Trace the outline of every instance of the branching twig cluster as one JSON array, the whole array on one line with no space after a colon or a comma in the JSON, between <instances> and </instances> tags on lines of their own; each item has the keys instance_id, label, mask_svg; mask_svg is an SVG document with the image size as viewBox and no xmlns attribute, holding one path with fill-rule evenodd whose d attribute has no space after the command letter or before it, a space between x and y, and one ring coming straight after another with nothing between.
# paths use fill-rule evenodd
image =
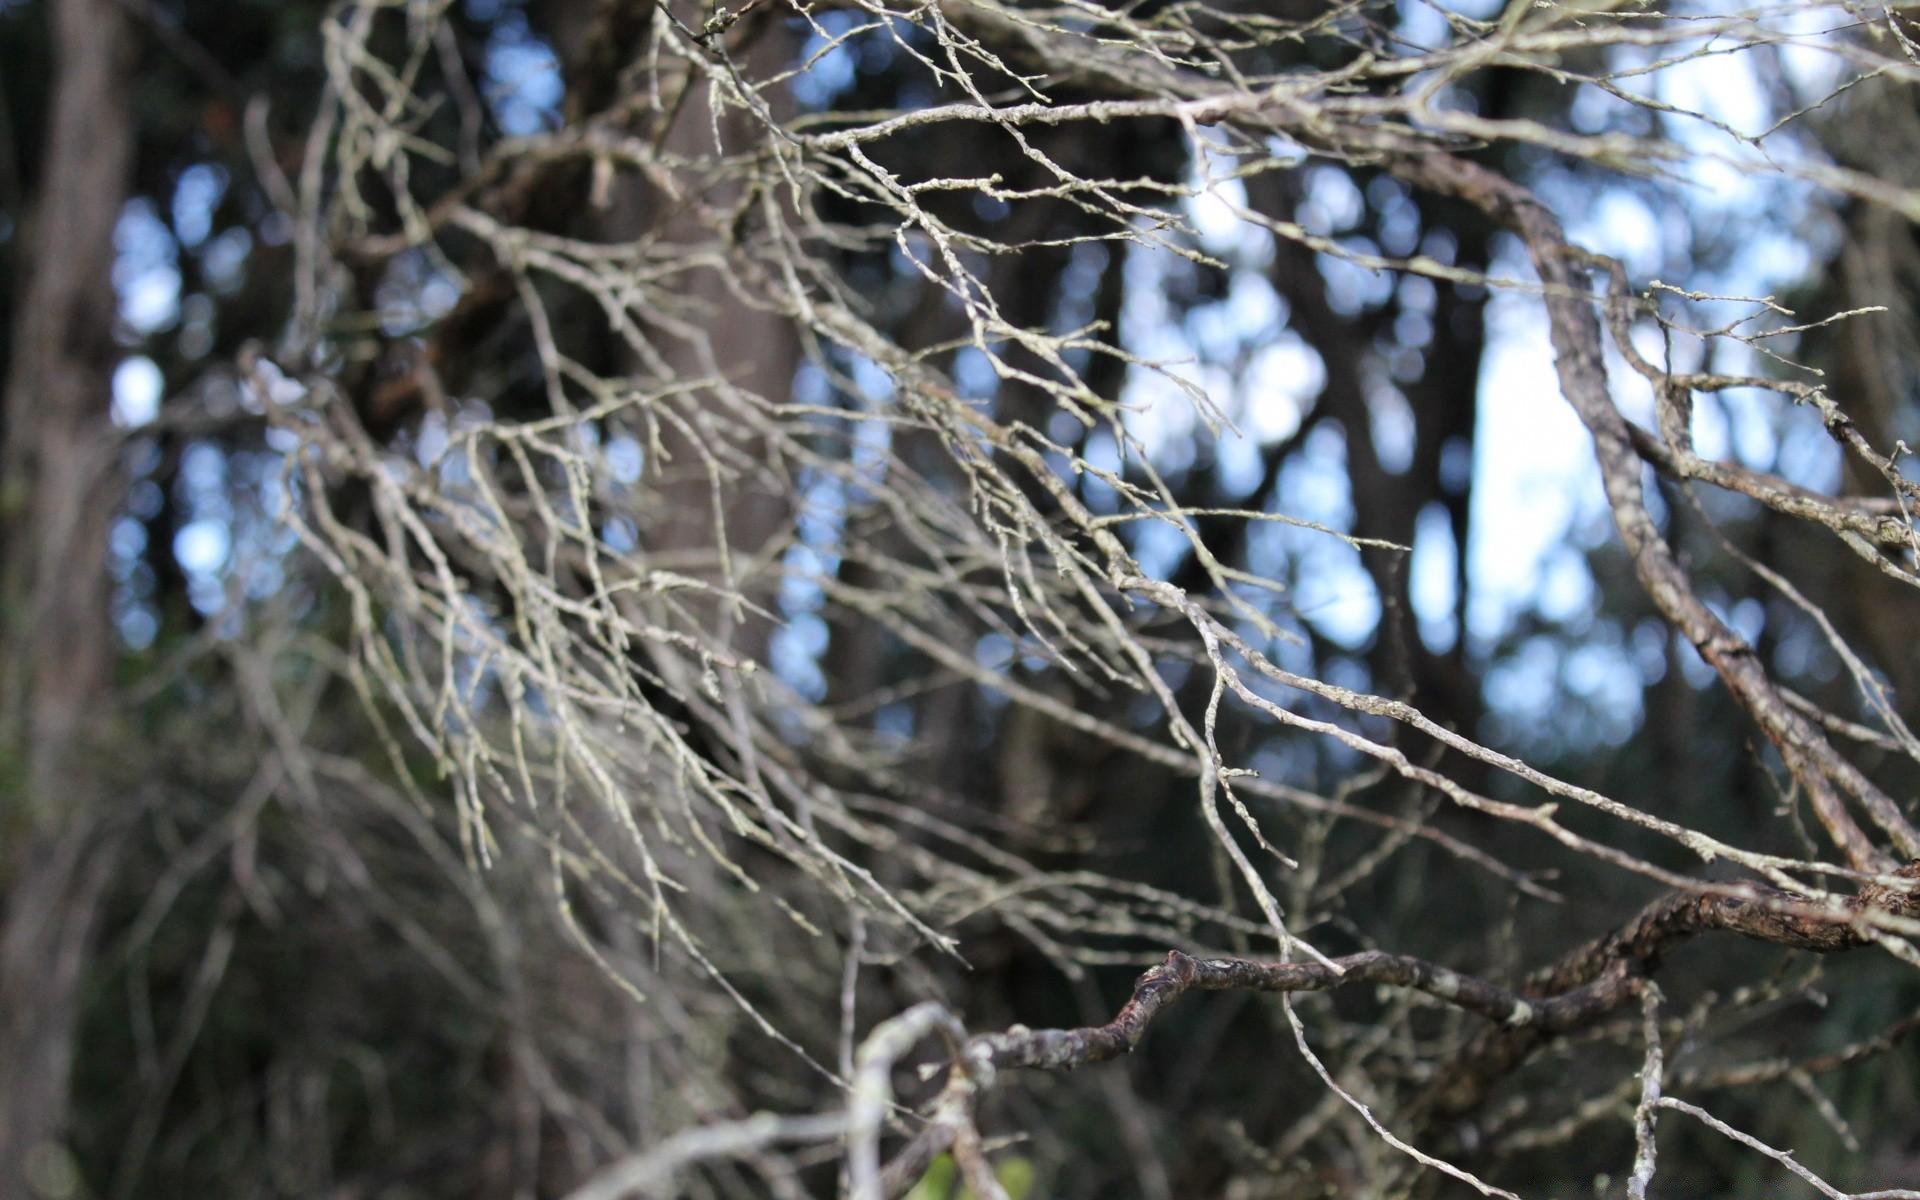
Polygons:
<instances>
[{"instance_id":1,"label":"branching twig cluster","mask_svg":"<svg viewBox=\"0 0 1920 1200\"><path fill-rule=\"evenodd\" d=\"M1389 1122L1424 1145L1553 1038L1597 1028L1636 995L1649 1005L1634 1195L1653 1178L1658 1111L1705 1112L1666 1093L1651 972L1677 942L1714 929L1814 952L1874 943L1913 964L1915 823L1835 733L1920 762L1920 748L1872 672L1828 624L1876 729L1791 693L1702 590L1647 500L1646 465L1824 529L1895 582L1920 584L1915 483L1847 417L1848 398L1785 358L1794 336L1820 326L1759 300L1715 326L1732 301L1645 281L1576 243L1528 184L1490 165L1515 147L1582 171L1678 179L1708 163L1774 185L1920 214L1920 194L1827 159L1799 116L1757 133L1669 103L1654 82L1691 66L1795 43L1832 61L1810 113L1867 79L1913 83L1906 17L1841 5L1707 11L1516 4L1487 21L1436 8L1437 32L1417 44L1371 5L1339 4L1300 18L1237 6L848 2L650 9L617 68L544 131L473 148L447 142L435 114L463 94L445 74L443 3L348 3L328 25L330 88L294 187L301 308L287 342L249 366L257 395L284 433L301 537L348 598L356 686L387 721L396 772L423 751L457 796L470 860L484 866L510 841L537 846L578 941L654 1005L720 995L849 1098L844 1117L755 1118L679 1134L604 1172L578 1196L627 1195L698 1159L844 1135L852 1195L900 1195L938 1151L952 1151L977 1195L997 1194L972 1111L999 1069L1075 1067L1123 1054L1162 1006L1186 990L1316 991L1363 982L1406 988L1483 1018ZM1554 775L1387 696L1286 667L1292 598L1206 535L1210 517L1288 523L1288 512L1201 509L1185 500L1118 379L1229 439L1235 411L1192 370L1137 352L1106 319L1035 310L1007 280L1041 252L1221 264L1194 213L1221 206L1242 231L1362 270L1536 296L1548 315L1559 389L1593 437L1607 502L1652 610L1713 668L1825 832L1819 853L1788 856ZM1267 813L1371 822L1390 854L1419 838L1537 894L1540 885L1469 839L1254 773L1223 721L1327 740L1418 790L1673 890L1621 930L1510 987L1385 949L1333 956L1305 934L1330 906ZM915 762L938 733L929 697L957 689L1181 776L1222 865L1221 900L1205 902L1123 878L1044 868L1017 820L998 827ZM944 1007L913 1007L867 1037L850 1075L743 976L769 921L801 941L863 929L849 972L956 948L960 923L990 917L1069 972L1175 948L1108 1025L969 1036ZM1260 199L1306 161L1377 170L1428 198L1461 203L1523 247L1533 279L1342 239ZM1814 409L1843 453L1884 483L1884 497L1836 497L1694 449L1690 406L1736 388ZM1655 132L1583 132L1538 119L1479 115L1460 97L1491 70L1595 89ZM403 261L461 293L448 313L381 312L385 378L355 372L354 296ZM865 47L913 66L935 91L878 111L804 99L828 66ZM953 1068L904 1154L882 1169L894 1066L929 1031L946 1038ZM1650 359L1646 333L1706 348L1732 345L1779 368L1738 372ZM1081 152L1123 135L1174 144L1185 166L1150 172ZM1610 360L1653 388L1655 429L1623 417ZM461 365L477 323L511 312L490 366ZM1348 1065L1316 1066L1371 1128L1384 1131ZM638 979L629 934L691 970ZM1141 528L1171 540L1191 569L1175 577L1144 555ZM1819 615L1784 576L1756 566L1785 597ZM1753 879L1720 879L1681 863L1725 863Z\"/></svg>"}]
</instances>

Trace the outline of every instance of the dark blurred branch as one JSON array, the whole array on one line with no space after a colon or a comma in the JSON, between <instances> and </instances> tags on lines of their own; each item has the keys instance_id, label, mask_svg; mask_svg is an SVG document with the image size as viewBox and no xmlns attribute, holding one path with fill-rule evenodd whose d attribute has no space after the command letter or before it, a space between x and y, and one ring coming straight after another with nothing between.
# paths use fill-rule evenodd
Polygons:
<instances>
[{"instance_id":1,"label":"dark blurred branch","mask_svg":"<svg viewBox=\"0 0 1920 1200\"><path fill-rule=\"evenodd\" d=\"M117 4L148 27L157 41L194 73L208 90L238 110L244 108L250 93L218 60L209 50L182 28L179 19L150 0L114 0Z\"/></svg>"},{"instance_id":2,"label":"dark blurred branch","mask_svg":"<svg viewBox=\"0 0 1920 1200\"><path fill-rule=\"evenodd\" d=\"M1746 1087L1770 1082L1787 1076L1820 1074L1863 1061L1892 1049L1920 1026L1920 1013L1902 1019L1872 1038L1859 1041L1832 1052L1799 1060L1773 1059L1715 1071L1695 1070L1683 1073L1678 1080L1682 1086L1710 1089Z\"/></svg>"}]
</instances>

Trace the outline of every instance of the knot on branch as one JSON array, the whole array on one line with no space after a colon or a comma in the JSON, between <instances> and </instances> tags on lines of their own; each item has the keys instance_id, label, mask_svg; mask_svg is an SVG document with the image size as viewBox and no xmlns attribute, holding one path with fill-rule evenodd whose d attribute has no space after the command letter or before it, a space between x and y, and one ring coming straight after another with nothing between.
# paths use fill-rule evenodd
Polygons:
<instances>
[{"instance_id":1,"label":"knot on branch","mask_svg":"<svg viewBox=\"0 0 1920 1200\"><path fill-rule=\"evenodd\" d=\"M1752 644L1739 634L1729 629L1724 629L1718 633L1708 638L1701 646L1702 654L1711 661L1721 658L1729 658L1743 656L1752 656L1756 653Z\"/></svg>"},{"instance_id":2,"label":"knot on branch","mask_svg":"<svg viewBox=\"0 0 1920 1200\"><path fill-rule=\"evenodd\" d=\"M1853 906L1860 909L1873 908L1902 918L1920 918L1920 859L1915 859L1891 874L1898 878L1915 881L1914 886L1906 887L1890 884L1870 884L1863 888L1853 900Z\"/></svg>"},{"instance_id":3,"label":"knot on branch","mask_svg":"<svg viewBox=\"0 0 1920 1200\"><path fill-rule=\"evenodd\" d=\"M1165 960L1142 975L1136 984L1136 991L1150 986L1160 980L1166 980L1184 988L1191 985L1199 973L1199 961L1177 950L1170 950Z\"/></svg>"}]
</instances>

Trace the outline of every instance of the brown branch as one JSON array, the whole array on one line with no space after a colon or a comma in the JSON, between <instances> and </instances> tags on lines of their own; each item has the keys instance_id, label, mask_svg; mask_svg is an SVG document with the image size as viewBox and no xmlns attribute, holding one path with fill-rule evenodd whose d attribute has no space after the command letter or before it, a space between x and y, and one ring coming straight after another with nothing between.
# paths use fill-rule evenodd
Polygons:
<instances>
[{"instance_id":1,"label":"brown branch","mask_svg":"<svg viewBox=\"0 0 1920 1200\"><path fill-rule=\"evenodd\" d=\"M1870 940L1856 916L1870 907L1903 917L1920 913L1920 894L1895 891L1885 885L1871 885L1846 901L1838 913L1820 913L1784 892L1756 887L1750 899L1721 895L1670 894L1649 906L1632 922L1581 947L1529 978L1523 989L1528 995L1549 995L1593 981L1648 974L1676 945L1704 931L1724 930L1783 947L1826 953L1854 948ZM1452 1064L1437 1085L1411 1107L1410 1116L1425 1134L1478 1108L1494 1086L1554 1033L1566 1033L1572 1026L1552 1031L1536 1027L1483 1031ZM1597 1020L1629 997L1630 989L1616 986L1606 1007L1592 1013ZM1898 870L1900 878L1920 879L1920 859Z\"/></svg>"},{"instance_id":2,"label":"brown branch","mask_svg":"<svg viewBox=\"0 0 1920 1200\"><path fill-rule=\"evenodd\" d=\"M1491 1086L1531 1051L1555 1036L1589 1026L1637 995L1644 981L1676 946L1705 932L1725 931L1781 947L1827 953L1857 948L1871 940L1862 915L1870 909L1901 917L1920 916L1920 893L1880 883L1825 909L1785 891L1754 885L1740 893L1673 893L1650 904L1634 920L1536 972L1517 990L1408 956L1369 951L1332 960L1332 965L1315 962L1261 962L1232 958L1198 958L1176 951L1139 977L1129 1000L1106 1025L1036 1031L1020 1025L969 1039L968 1058L985 1057L996 1068L1063 1070L1111 1060L1133 1051L1158 1013L1188 991L1317 992L1358 982L1416 989L1499 1023L1480 1036L1437 1088L1414 1108L1415 1122L1428 1127L1477 1107ZM891 1162L884 1177L889 1197L904 1193L952 1138L931 1125ZM1896 872L1897 877L1920 882L1919 858Z\"/></svg>"},{"instance_id":3,"label":"brown branch","mask_svg":"<svg viewBox=\"0 0 1920 1200\"><path fill-rule=\"evenodd\" d=\"M1651 972L1675 946L1705 931L1727 931L1774 945L1825 953L1855 948L1871 940L1857 917L1869 907L1900 916L1920 915L1920 895L1877 884L1844 901L1838 911L1822 909L1784 891L1755 886L1746 897L1719 893L1673 894L1653 903L1629 924L1582 947L1531 977L1518 991L1409 956L1369 951L1334 959L1332 966L1317 962L1266 963L1232 958L1196 958L1176 951L1139 978L1130 1001L1105 1025L1068 1030L1031 1030L1017 1025L1003 1033L976 1036L972 1043L987 1050L996 1068L1064 1069L1113 1059L1133 1050L1158 1012L1187 991L1313 992L1354 983L1383 983L1422 991L1511 1028L1552 1035L1588 1024L1634 994L1635 980ZM1920 859L1898 871L1901 878L1920 880Z\"/></svg>"},{"instance_id":4,"label":"brown branch","mask_svg":"<svg viewBox=\"0 0 1920 1200\"><path fill-rule=\"evenodd\" d=\"M1542 281L1561 390L1594 438L1607 499L1642 586L1667 622L1686 636L1772 742L1796 779L1800 780L1823 827L1857 870L1883 870L1889 863L1848 812L1834 784L1853 794L1904 857L1920 856L1920 834L1893 801L1836 752L1819 729L1787 705L1749 643L1702 603L1646 506L1641 479L1641 461L1628 424L1613 401L1605 370L1603 337L1586 272L1592 257L1568 243L1557 220L1528 189L1479 165L1395 135L1380 134L1377 139L1393 147L1389 169L1407 181L1475 205L1525 242Z\"/></svg>"},{"instance_id":5,"label":"brown branch","mask_svg":"<svg viewBox=\"0 0 1920 1200\"><path fill-rule=\"evenodd\" d=\"M1878 544L1905 547L1913 542L1913 528L1887 509L1893 506L1888 502L1858 497L1829 497L1798 486L1770 474L1733 463L1714 461L1674 447L1652 432L1629 422L1626 429L1636 452L1663 475L1679 481L1699 480L1746 496L1784 515L1815 522L1843 534L1851 533Z\"/></svg>"}]
</instances>

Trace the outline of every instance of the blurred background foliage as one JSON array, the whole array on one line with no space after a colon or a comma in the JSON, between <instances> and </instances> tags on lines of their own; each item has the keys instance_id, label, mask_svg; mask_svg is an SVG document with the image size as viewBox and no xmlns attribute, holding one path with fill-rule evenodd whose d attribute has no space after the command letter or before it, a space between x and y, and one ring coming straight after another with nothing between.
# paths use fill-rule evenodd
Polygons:
<instances>
[{"instance_id":1,"label":"blurred background foliage","mask_svg":"<svg viewBox=\"0 0 1920 1200\"><path fill-rule=\"evenodd\" d=\"M535 865L507 853L484 875L470 871L429 762L389 753L341 671L342 600L285 532L278 448L244 400L234 362L248 343L274 344L291 312L292 233L257 165L297 175L323 77L322 5L295 0L126 0L139 43L136 165L115 226L113 410L126 485L110 527L116 733L106 770L130 824L84 971L68 1150L35 1159L32 1187L43 1196L559 1196L636 1130L630 1096L648 1087L632 1039L705 1061L717 1092L685 1100L693 1115L806 1105L819 1086L730 1010L641 1017L563 927ZM1428 714L1567 777L1742 843L1785 804L1778 765L1699 659L1656 618L1612 534L1583 433L1557 417L1540 316L1525 300L1359 268L1198 212L1215 266L1131 248L1037 247L995 263L992 284L1015 321L1063 329L1102 320L1137 354L1192 360L1247 436L1216 439L1109 358L1089 368L1096 389L1142 406L1134 420L1183 505L1286 513L1413 550L1366 552L1283 525L1203 517L1222 557L1290 588L1288 668L1418 702ZM1049 1131L1018 1160L1035 1197L1239 1195L1262 1172L1286 1195L1344 1194L1340 1172L1285 1136L1320 1093L1267 998L1221 994L1170 1012L1132 1061L1070 1079L1030 1079L996 1099L1012 1125ZM1638 278L1710 279L1811 312L1887 304L1885 317L1804 335L1803 354L1829 371L1880 445L1919 434L1920 257L1907 223L1781 189L1710 195L1667 181L1629 181L1507 148L1484 153L1554 202L1579 239L1626 259ZM1371 775L1341 746L1226 716L1226 735L1265 776L1465 837L1564 899L1547 903L1419 838L1320 912L1310 879L1290 898L1331 952L1377 946L1508 977L1631 913L1648 887ZM1216 894L1215 860L1174 776L956 682L848 718L922 747L912 769L1044 864L1097 869L1184 895ZM1706 594L1756 644L1775 677L1824 708L1853 711L1846 679L1808 615L1763 588L1741 556L1821 581L1820 604L1918 717L1913 602L1833 543L1738 497L1660 488L1659 510ZM402 453L426 437L427 406L403 384L430 328L448 387L512 416L546 404L529 334L500 297L462 295L421 259L401 257L359 278L359 309L332 315L363 423ZM466 129L451 105L427 116L434 139L478 149L604 108L617 81L598 0L462 0L443 61L476 82L486 120ZM1679 1009L1747 988L1749 1004L1716 1034L1725 1054L1817 1053L1872 1035L1920 1007L1920 985L1858 956L1817 963L1752 944L1715 941L1682 952L1665 987ZM1920 1058L1908 1043L1795 1088L1726 1092L1722 1113L1821 1170L1920 1185ZM1525 275L1522 252L1465 207L1415 195L1376 170L1320 161L1248 182L1247 204L1364 253L1423 254L1498 275ZM10 356L37 208L75 201L42 192L51 68L47 0L0 0L0 375ZM1105 1019L1138 968L1127 954L1074 978L996 921L960 930L968 966L926 961L975 1029ZM831 704L912 676L905 652L817 617L818 598L790 592L769 652L783 679ZM1810 414L1735 395L1699 418L1703 447L1819 490L1859 488ZM833 47L790 86L799 110L909 108L935 96L924 66L878 35ZM1565 1115L1591 1062L1635 1054L1627 1023L1543 1054L1454 1145L1469 1159L1508 1129ZM1610 1113L1565 1142L1507 1155L1493 1177L1530 1195L1590 1195L1630 1157L1631 1127ZM1910 92L1864 84L1819 126L1836 159L1904 172L1920 161L1920 130ZM1644 115L1531 72L1475 75L1477 111L1594 132ZM950 339L952 315L899 257L851 251L835 263L909 348ZM1119 138L1061 129L1044 152L1146 181L1194 171L1177 128ZM1673 1128L1671 1187L1698 1196L1754 1196L1772 1174L1709 1131ZM1113 448L961 350L943 352L957 384L1097 459ZM1033 170L984 126L891 150L904 178L931 178L1002 162L1011 189ZM1342 994L1301 1004L1315 1030L1413 1023L1416 1045L1454 1037L1460 1017L1386 997ZM1020 241L1084 234L1085 214L1056 199L996 206L956 195L946 219ZM1261 817L1351 867L1376 845L1372 828L1272 805ZM565 231L586 219L583 176L527 199L523 223ZM1139 528L1130 547L1157 575L1205 588L1180 545ZM263 771L261 750L288 736L313 746L314 778ZM831 947L801 946L759 980L837 971ZM827 401L839 386L816 363L795 362L795 394ZM1425 8L1366 5L1379 29L1416 28ZM1869 748L1865 757L1899 796L1920 779ZM1060 692L1124 725L1128 699ZM1681 869L1674 846L1628 838L1626 849ZM720 1173L711 1195L760 1194L761 1182ZM1495 795L1509 782L1446 763ZM1082 476L1082 499L1099 511L1104 484ZM825 44L794 24L803 58ZM1338 55L1311 39L1289 53Z\"/></svg>"}]
</instances>

